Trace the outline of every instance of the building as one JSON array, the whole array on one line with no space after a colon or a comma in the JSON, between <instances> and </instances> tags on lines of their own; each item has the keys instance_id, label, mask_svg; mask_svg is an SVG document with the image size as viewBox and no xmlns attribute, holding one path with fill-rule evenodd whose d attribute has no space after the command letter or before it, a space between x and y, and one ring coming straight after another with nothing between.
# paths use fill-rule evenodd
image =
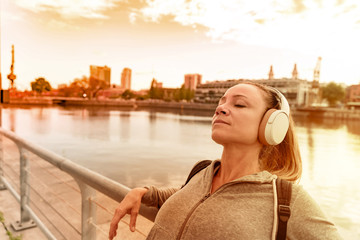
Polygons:
<instances>
[{"instance_id":1,"label":"building","mask_svg":"<svg viewBox=\"0 0 360 240\"><path fill-rule=\"evenodd\" d=\"M273 66L271 64L269 73L268 75L269 77L269 80L273 80L274 78Z\"/></svg>"},{"instance_id":2,"label":"building","mask_svg":"<svg viewBox=\"0 0 360 240\"><path fill-rule=\"evenodd\" d=\"M198 87L197 86L201 84L202 79L202 75L200 74L186 74L184 77L184 87L187 89L194 90Z\"/></svg>"},{"instance_id":3,"label":"building","mask_svg":"<svg viewBox=\"0 0 360 240\"><path fill-rule=\"evenodd\" d=\"M318 89L313 89L313 82L302 79L299 78L298 73L297 66L295 63L294 66L291 78L275 78L274 75L273 66L271 65L268 75L268 79L259 79L255 80L243 79L235 79L223 81L218 81L208 82L204 84L197 85L194 101L202 103L212 103L217 104L219 100L223 95L227 89L239 83L246 81L257 83L276 88L286 97L288 101L290 106L301 107L314 105L316 102L312 100L316 99L314 95L318 95Z\"/></svg>"},{"instance_id":4,"label":"building","mask_svg":"<svg viewBox=\"0 0 360 240\"><path fill-rule=\"evenodd\" d=\"M347 107L351 108L355 108L360 109L360 84L356 85L352 85L346 88L346 103Z\"/></svg>"},{"instance_id":5,"label":"building","mask_svg":"<svg viewBox=\"0 0 360 240\"><path fill-rule=\"evenodd\" d=\"M121 75L121 87L124 89L129 89L130 91L131 87L131 72L132 72L130 68L124 68Z\"/></svg>"},{"instance_id":6,"label":"building","mask_svg":"<svg viewBox=\"0 0 360 240\"><path fill-rule=\"evenodd\" d=\"M292 79L294 80L298 79L298 75L297 66L298 65L294 64L294 68L292 74Z\"/></svg>"},{"instance_id":7,"label":"building","mask_svg":"<svg viewBox=\"0 0 360 240\"><path fill-rule=\"evenodd\" d=\"M94 78L100 80L105 81L108 87L110 87L111 81L111 69L105 65L106 66L100 67L102 66L97 66L91 65L90 68L90 78Z\"/></svg>"},{"instance_id":8,"label":"building","mask_svg":"<svg viewBox=\"0 0 360 240\"><path fill-rule=\"evenodd\" d=\"M195 97L193 101L203 103L214 103L216 104L226 91L229 88L237 84L245 81L249 81L262 84L269 86L274 87L284 94L288 101L290 106L308 106L308 94L311 87L311 82L305 80L289 78L282 78L280 79L276 79L268 80L270 79L248 80L244 79L221 81L217 81L209 82L204 84L198 85L195 93Z\"/></svg>"},{"instance_id":9,"label":"building","mask_svg":"<svg viewBox=\"0 0 360 240\"><path fill-rule=\"evenodd\" d=\"M346 90L346 101L349 102L360 102L360 84L356 85L353 85L349 86Z\"/></svg>"},{"instance_id":10,"label":"building","mask_svg":"<svg viewBox=\"0 0 360 240\"><path fill-rule=\"evenodd\" d=\"M68 87L68 85L63 83L64 84L58 84L57 88L59 89Z\"/></svg>"},{"instance_id":11,"label":"building","mask_svg":"<svg viewBox=\"0 0 360 240\"><path fill-rule=\"evenodd\" d=\"M106 98L115 99L120 97L122 93L126 90L124 89L118 85L112 84L109 88L105 89L99 91L98 96L98 98Z\"/></svg>"},{"instance_id":12,"label":"building","mask_svg":"<svg viewBox=\"0 0 360 240\"><path fill-rule=\"evenodd\" d=\"M270 80L266 79L254 80L254 82L255 82L276 88L286 97L288 101L290 106L295 106L299 107L300 106L302 107L311 105L309 101L309 96L312 85L312 82L305 80L297 78L291 77L293 78L283 78Z\"/></svg>"}]
</instances>

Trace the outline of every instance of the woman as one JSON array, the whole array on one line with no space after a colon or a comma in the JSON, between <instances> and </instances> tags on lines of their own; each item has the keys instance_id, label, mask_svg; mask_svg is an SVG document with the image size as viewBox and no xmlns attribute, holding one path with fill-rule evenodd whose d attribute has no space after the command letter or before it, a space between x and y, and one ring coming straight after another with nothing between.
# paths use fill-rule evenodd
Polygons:
<instances>
[{"instance_id":1,"label":"woman","mask_svg":"<svg viewBox=\"0 0 360 240\"><path fill-rule=\"evenodd\" d=\"M301 172L301 159L286 99L277 90L250 82L237 84L228 90L220 100L213 117L212 126L212 139L223 146L223 152L220 160L213 161L210 165L198 173L182 188L158 189L154 187L138 188L132 189L117 208L110 226L109 239L113 239L116 234L117 224L125 214L131 214L130 230L134 232L137 214L142 203L160 208L156 218L154 226L150 232L147 239L275 239L277 228L277 219L275 199L275 181L277 177L294 182L300 178ZM334 225L326 219L318 206L300 186L294 184L290 203L291 215L287 225L287 239L341 239ZM271 130L265 129L269 112L276 111L270 109L280 109L280 124L276 125L275 138L268 140L267 134L273 134ZM286 136L276 136L277 132ZM289 119L284 122L284 116ZM273 121L271 116L269 122Z\"/></svg>"}]
</instances>

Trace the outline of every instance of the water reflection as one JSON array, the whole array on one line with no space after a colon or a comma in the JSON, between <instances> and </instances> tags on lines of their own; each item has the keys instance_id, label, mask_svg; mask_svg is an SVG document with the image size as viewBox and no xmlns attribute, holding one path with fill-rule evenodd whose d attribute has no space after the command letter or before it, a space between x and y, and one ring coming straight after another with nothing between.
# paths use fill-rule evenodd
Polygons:
<instances>
[{"instance_id":1,"label":"water reflection","mask_svg":"<svg viewBox=\"0 0 360 240\"><path fill-rule=\"evenodd\" d=\"M316 200L321 203L321 206L328 216L339 225L349 231L343 231L345 239L360 239L360 233L359 227L360 218L360 209L359 205L354 203L360 201L360 188L358 184L360 178L358 173L360 169L360 161L357 160L360 153L360 142L359 121L349 121L329 119L314 119L306 118L304 119L296 119L297 127L304 166L304 173L301 182Z\"/></svg>"},{"instance_id":2,"label":"water reflection","mask_svg":"<svg viewBox=\"0 0 360 240\"><path fill-rule=\"evenodd\" d=\"M15 116L16 112L15 114L15 109L10 109L9 116L10 126L10 130L14 132L15 132L15 120L16 118Z\"/></svg>"},{"instance_id":3,"label":"water reflection","mask_svg":"<svg viewBox=\"0 0 360 240\"><path fill-rule=\"evenodd\" d=\"M154 140L156 137L156 131L157 131L155 127L156 121L156 115L157 115L155 111L151 110L150 110L148 115L149 123L150 127L148 128L149 134L149 140Z\"/></svg>"},{"instance_id":4,"label":"water reflection","mask_svg":"<svg viewBox=\"0 0 360 240\"><path fill-rule=\"evenodd\" d=\"M296 126L306 127L307 126L315 128L333 129L337 129L341 128L345 126L348 128L349 132L351 132L357 135L360 135L360 121L356 120L333 119L331 118L311 118L307 117L295 116L294 119Z\"/></svg>"},{"instance_id":5,"label":"water reflection","mask_svg":"<svg viewBox=\"0 0 360 240\"><path fill-rule=\"evenodd\" d=\"M120 126L119 131L119 135L123 141L127 141L128 138L129 140L130 134L130 130L129 125L131 124L130 122L131 116L131 112L121 112L119 115Z\"/></svg>"},{"instance_id":6,"label":"water reflection","mask_svg":"<svg viewBox=\"0 0 360 240\"><path fill-rule=\"evenodd\" d=\"M50 116L52 113L50 109L44 108L34 108L36 109L31 109L31 118L30 116L31 122L31 127L32 127L40 134L45 134L50 131L50 125L51 119L50 121L51 116ZM10 124L12 124L13 119L12 121L10 118ZM11 108L10 113L12 109Z\"/></svg>"},{"instance_id":7,"label":"water reflection","mask_svg":"<svg viewBox=\"0 0 360 240\"><path fill-rule=\"evenodd\" d=\"M313 177L314 171L313 173L314 163L314 149L315 149L313 137L313 133L311 124L309 124L306 129L307 129L307 133L308 147L309 148L308 155L308 162L309 168L308 166L309 176L312 181L313 179L314 181Z\"/></svg>"},{"instance_id":8,"label":"water reflection","mask_svg":"<svg viewBox=\"0 0 360 240\"><path fill-rule=\"evenodd\" d=\"M67 123L71 128L71 132L76 135L80 137L88 139L101 140L105 141L109 140L110 125L109 123L110 119L110 115L109 111L98 110L91 108L85 109L76 110L76 112L70 116L72 118L65 117ZM61 111L59 116L61 118ZM66 114L68 117L69 115L67 112Z\"/></svg>"},{"instance_id":9,"label":"water reflection","mask_svg":"<svg viewBox=\"0 0 360 240\"><path fill-rule=\"evenodd\" d=\"M360 121L349 121L346 126L347 126L347 131L351 133L356 135L360 135Z\"/></svg>"}]
</instances>

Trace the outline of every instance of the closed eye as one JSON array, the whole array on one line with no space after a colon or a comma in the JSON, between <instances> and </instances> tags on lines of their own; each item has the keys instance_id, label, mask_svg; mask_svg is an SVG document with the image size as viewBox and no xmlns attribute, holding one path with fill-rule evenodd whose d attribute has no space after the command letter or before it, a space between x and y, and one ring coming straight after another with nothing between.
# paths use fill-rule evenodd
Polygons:
<instances>
[{"instance_id":1,"label":"closed eye","mask_svg":"<svg viewBox=\"0 0 360 240\"><path fill-rule=\"evenodd\" d=\"M247 107L244 105L236 104L235 107L242 108Z\"/></svg>"}]
</instances>

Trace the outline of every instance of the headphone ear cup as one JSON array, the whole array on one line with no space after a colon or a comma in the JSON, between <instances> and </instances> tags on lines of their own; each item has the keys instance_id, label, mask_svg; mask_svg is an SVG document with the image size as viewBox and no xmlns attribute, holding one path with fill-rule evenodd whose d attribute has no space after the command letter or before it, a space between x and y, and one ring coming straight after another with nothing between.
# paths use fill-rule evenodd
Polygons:
<instances>
[{"instance_id":1,"label":"headphone ear cup","mask_svg":"<svg viewBox=\"0 0 360 240\"><path fill-rule=\"evenodd\" d=\"M270 145L266 139L265 133L265 129L267 125L269 119L272 114L276 111L278 111L275 109L270 109L265 113L263 118L260 124L259 129L259 139L260 143L264 144L265 145Z\"/></svg>"},{"instance_id":2,"label":"headphone ear cup","mask_svg":"<svg viewBox=\"0 0 360 240\"><path fill-rule=\"evenodd\" d=\"M267 145L276 145L281 143L285 137L289 127L289 119L287 113L281 110L271 109L270 110L266 112L259 127L259 139L262 144Z\"/></svg>"}]
</instances>

